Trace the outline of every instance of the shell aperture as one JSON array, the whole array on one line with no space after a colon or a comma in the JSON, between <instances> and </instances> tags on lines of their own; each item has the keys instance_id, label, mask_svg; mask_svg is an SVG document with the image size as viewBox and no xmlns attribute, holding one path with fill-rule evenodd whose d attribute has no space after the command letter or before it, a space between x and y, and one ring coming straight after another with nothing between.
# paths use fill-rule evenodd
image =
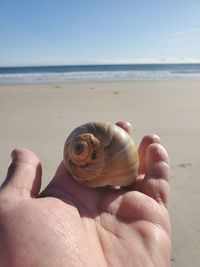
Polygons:
<instances>
[{"instance_id":1,"label":"shell aperture","mask_svg":"<svg viewBox=\"0 0 200 267\"><path fill-rule=\"evenodd\" d=\"M116 187L117 186L125 186L133 184L138 174L138 170L139 162L137 149L131 137L121 128L114 124L103 122L90 122L78 127L70 134L65 143L64 150L64 164L67 169L75 180L89 187L100 187L108 185Z\"/></svg>"}]
</instances>

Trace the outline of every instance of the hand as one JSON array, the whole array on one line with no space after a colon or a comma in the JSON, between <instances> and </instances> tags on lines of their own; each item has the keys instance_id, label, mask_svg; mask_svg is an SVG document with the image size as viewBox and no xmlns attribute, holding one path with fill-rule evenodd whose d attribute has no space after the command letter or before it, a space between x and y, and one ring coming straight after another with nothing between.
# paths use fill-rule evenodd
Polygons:
<instances>
[{"instance_id":1,"label":"hand","mask_svg":"<svg viewBox=\"0 0 200 267\"><path fill-rule=\"evenodd\" d=\"M83 186L74 181L66 171L62 162L59 166L53 179L43 192L39 195L41 180L41 166L37 157L30 151L23 149L17 149L13 151L12 156L13 160L8 170L7 178L2 185L0 192L0 267L24 267L35 266L39 267L64 266L98 267L111 266L115 267L130 266L170 266L170 251L171 247L170 232L170 223L168 209L169 178L170 174L168 156L165 150L160 144L159 138L154 135L148 135L143 138L139 147L140 165L140 174L133 188L116 190L105 188L90 189ZM118 122L119 126L130 132L130 125L125 122Z\"/></svg>"}]
</instances>

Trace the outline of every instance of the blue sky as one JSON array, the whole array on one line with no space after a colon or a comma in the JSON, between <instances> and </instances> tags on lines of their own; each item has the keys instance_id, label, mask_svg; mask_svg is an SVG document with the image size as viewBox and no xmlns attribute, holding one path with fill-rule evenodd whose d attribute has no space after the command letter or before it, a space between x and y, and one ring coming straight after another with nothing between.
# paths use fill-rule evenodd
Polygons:
<instances>
[{"instance_id":1,"label":"blue sky","mask_svg":"<svg viewBox=\"0 0 200 267\"><path fill-rule=\"evenodd\" d=\"M200 61L200 0L169 0L167 1L155 0L81 0L72 1L66 0L0 0L0 66L68 64L115 63L150 62L156 61L167 62L179 61L181 62Z\"/></svg>"}]
</instances>

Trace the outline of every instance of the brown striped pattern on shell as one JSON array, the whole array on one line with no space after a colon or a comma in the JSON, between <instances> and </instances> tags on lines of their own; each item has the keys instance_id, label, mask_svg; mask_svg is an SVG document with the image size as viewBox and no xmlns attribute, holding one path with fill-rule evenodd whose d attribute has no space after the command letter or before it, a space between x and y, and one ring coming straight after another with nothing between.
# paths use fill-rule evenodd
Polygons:
<instances>
[{"instance_id":1,"label":"brown striped pattern on shell","mask_svg":"<svg viewBox=\"0 0 200 267\"><path fill-rule=\"evenodd\" d=\"M89 187L99 187L108 185L116 187L117 186L125 186L133 184L138 174L138 170L139 162L137 149L131 137L122 129L114 124L103 122L89 122L77 128L70 134L65 143L64 150L64 164L75 180Z\"/></svg>"}]
</instances>

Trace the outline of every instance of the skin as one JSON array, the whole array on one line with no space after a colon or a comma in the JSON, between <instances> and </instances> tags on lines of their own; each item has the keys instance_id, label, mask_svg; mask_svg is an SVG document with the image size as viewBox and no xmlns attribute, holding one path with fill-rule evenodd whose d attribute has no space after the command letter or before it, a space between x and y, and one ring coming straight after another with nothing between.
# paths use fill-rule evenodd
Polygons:
<instances>
[{"instance_id":1,"label":"skin","mask_svg":"<svg viewBox=\"0 0 200 267\"><path fill-rule=\"evenodd\" d=\"M41 176L41 165L38 158L30 151L23 149L15 149L12 153L12 161L6 178L0 189L0 266L23 267L35 266L40 267L83 266L98 267L111 266L115 267L122 266L163 266L170 266L171 241L170 236L170 222L168 210L169 179L170 175L169 159L166 151L160 143L159 137L155 135L145 135L139 146L140 165L138 178L135 184L127 189L116 190L108 188L89 189L74 181L66 171L62 162L58 168L54 177L44 191L40 194ZM131 125L125 121L116 123L130 133Z\"/></svg>"}]
</instances>

